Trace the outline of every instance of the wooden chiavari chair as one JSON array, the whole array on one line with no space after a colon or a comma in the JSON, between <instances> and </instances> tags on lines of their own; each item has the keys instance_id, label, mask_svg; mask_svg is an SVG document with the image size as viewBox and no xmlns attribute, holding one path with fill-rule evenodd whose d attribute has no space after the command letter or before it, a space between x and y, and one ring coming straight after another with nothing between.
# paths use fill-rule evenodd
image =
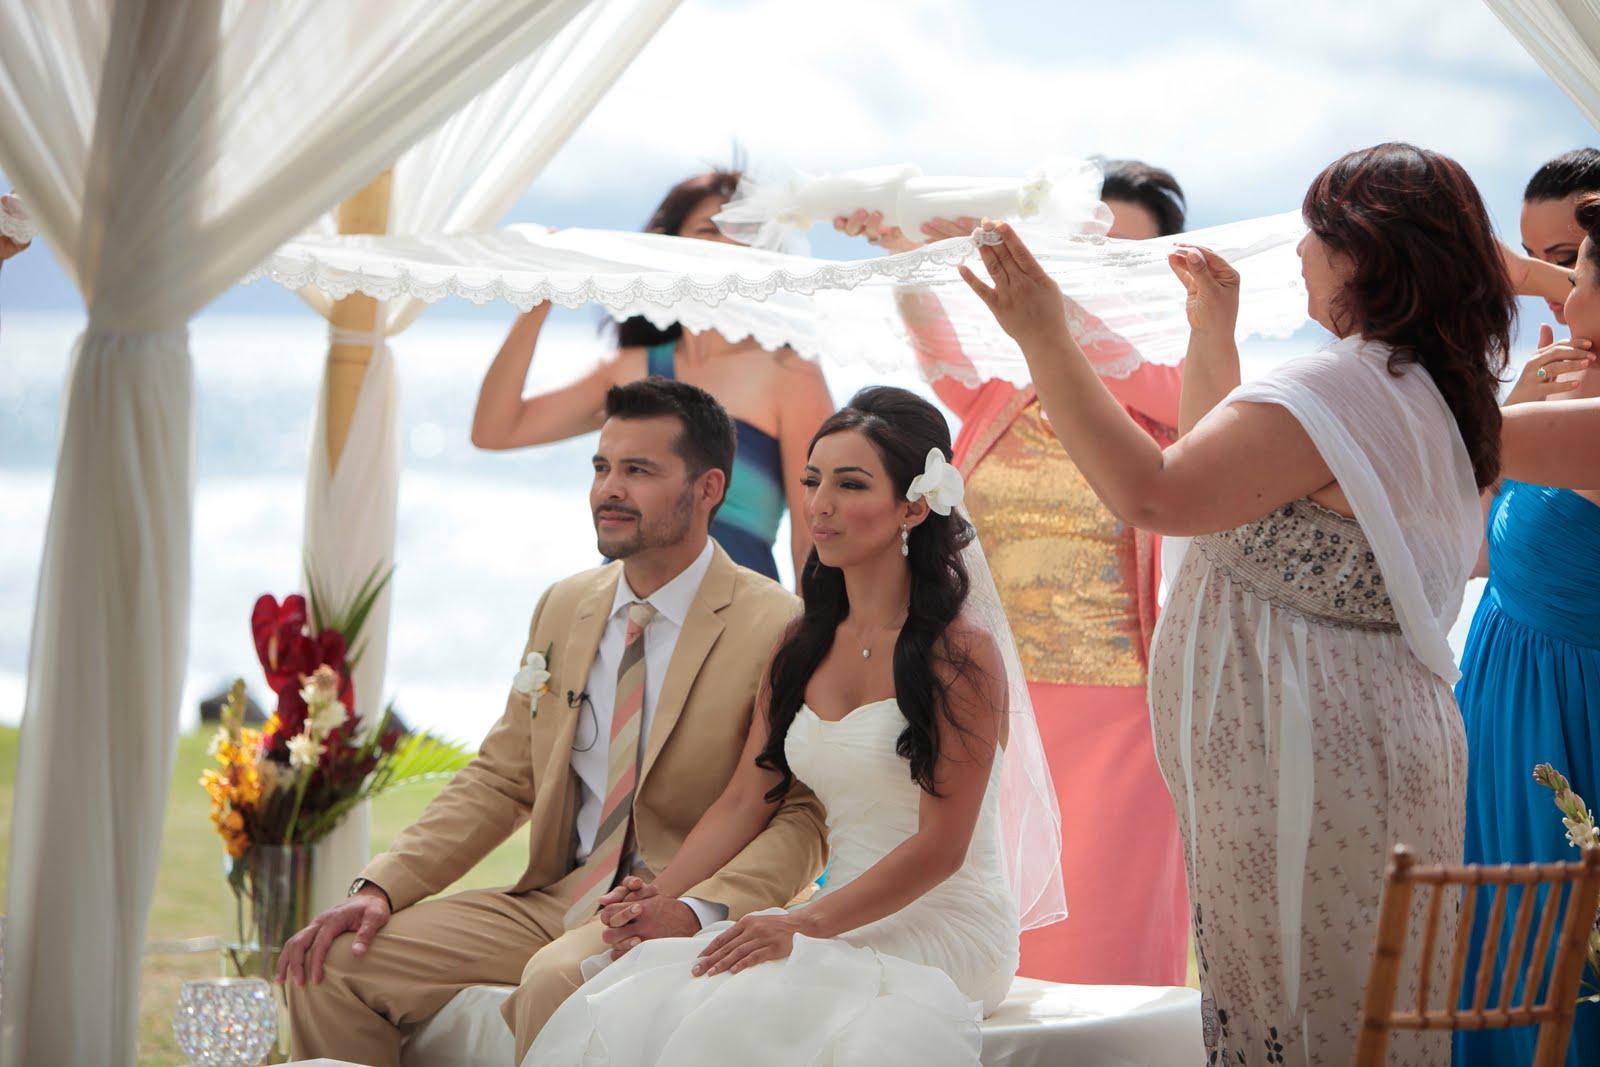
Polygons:
<instances>
[{"instance_id":1,"label":"wooden chiavari chair","mask_svg":"<svg viewBox=\"0 0 1600 1067\"><path fill-rule=\"evenodd\" d=\"M1559 1067L1564 1062L1584 966L1586 948L1600 896L1600 848L1587 848L1579 862L1510 866L1418 866L1408 848L1395 847L1381 899L1376 947L1365 992L1362 1027L1354 1059L1354 1067L1378 1067L1384 1063L1390 1034L1394 1030L1469 1030L1539 1025L1533 1067ZM1417 1002L1414 1010L1395 1010L1413 896L1419 891L1429 891L1421 952ZM1461 890L1459 919L1447 986L1439 1006L1430 1006L1430 979L1443 910L1456 906L1457 888ZM1471 985L1471 1007L1461 1007L1473 916L1487 887L1494 887L1485 937ZM1488 1003L1512 886L1522 886L1495 1002ZM1557 933L1557 916L1565 910ZM1534 930L1531 952L1527 939ZM1542 987L1544 996L1533 1004Z\"/></svg>"}]
</instances>

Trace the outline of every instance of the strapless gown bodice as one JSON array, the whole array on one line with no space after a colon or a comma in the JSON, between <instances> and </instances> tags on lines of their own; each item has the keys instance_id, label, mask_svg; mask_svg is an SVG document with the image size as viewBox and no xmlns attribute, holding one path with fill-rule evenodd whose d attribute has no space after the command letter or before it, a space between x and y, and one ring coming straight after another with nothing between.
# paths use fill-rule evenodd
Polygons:
<instances>
[{"instance_id":1,"label":"strapless gown bodice","mask_svg":"<svg viewBox=\"0 0 1600 1067\"><path fill-rule=\"evenodd\" d=\"M690 969L707 942L731 924L715 923L695 937L649 940L594 975L557 1010L524 1060L524 1065L696 1066L707 1063L749 1063L793 1067L830 1063L916 1063L932 1067L976 1067L982 1042L977 1023L1005 998L1017 965L1019 922L1003 866L999 812L1000 767L996 759L965 863L957 872L896 913L831 939L795 936L791 956L741 971L696 979ZM802 707L784 738L790 769L825 804L832 867L822 895L840 893L918 830L922 792L895 746L907 723L894 699L865 705L832 722Z\"/></svg>"},{"instance_id":2,"label":"strapless gown bodice","mask_svg":"<svg viewBox=\"0 0 1600 1067\"><path fill-rule=\"evenodd\" d=\"M839 892L918 830L922 790L910 777L908 762L896 753L896 742L907 723L893 699L863 705L837 721L823 719L803 706L786 737L785 751L792 772L815 793L826 809L831 864L827 884L817 895ZM1004 877L998 801L1001 762L996 759L966 861L956 873L895 914L844 935L841 939L944 970L968 998L982 1003L987 1014L1003 1000L1015 972L1019 929L1015 901Z\"/></svg>"}]
</instances>

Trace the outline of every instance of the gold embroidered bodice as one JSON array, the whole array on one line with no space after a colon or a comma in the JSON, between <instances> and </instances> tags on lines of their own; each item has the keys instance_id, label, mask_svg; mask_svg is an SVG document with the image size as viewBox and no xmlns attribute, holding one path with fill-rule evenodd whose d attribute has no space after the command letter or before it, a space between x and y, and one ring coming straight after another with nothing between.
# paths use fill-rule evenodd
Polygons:
<instances>
[{"instance_id":1,"label":"gold embroidered bodice","mask_svg":"<svg viewBox=\"0 0 1600 1067\"><path fill-rule=\"evenodd\" d=\"M977 528L1013 631L1026 676L1030 681L1083 686L1144 686L1147 674L1139 652L1140 628L1135 599L1134 532L1106 509L1052 433L1037 402L1029 404L980 460L968 477L965 504Z\"/></svg>"}]
</instances>

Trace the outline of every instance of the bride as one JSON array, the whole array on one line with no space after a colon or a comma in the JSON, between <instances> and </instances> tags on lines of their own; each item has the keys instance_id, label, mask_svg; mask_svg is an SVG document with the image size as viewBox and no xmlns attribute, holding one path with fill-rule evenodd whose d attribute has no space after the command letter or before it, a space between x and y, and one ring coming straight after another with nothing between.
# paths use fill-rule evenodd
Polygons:
<instances>
[{"instance_id":1,"label":"bride","mask_svg":"<svg viewBox=\"0 0 1600 1067\"><path fill-rule=\"evenodd\" d=\"M960 512L961 477L945 463L952 447L946 421L932 405L904 389L866 388L823 424L810 444L803 487L814 546L801 577L804 609L773 656L740 769L654 883L630 878L604 898L606 925L622 925L642 896L684 894L725 865L758 835L797 778L826 805L832 865L825 886L805 903L712 925L695 937L618 943L609 967L600 956L585 965L590 979L551 1017L523 1064L869 1063L977 1064L980 1046L977 1021L1003 1001L1017 967L1019 931L1064 916L1058 855L1047 843L1060 826L1012 645L971 526Z\"/></svg>"}]
</instances>

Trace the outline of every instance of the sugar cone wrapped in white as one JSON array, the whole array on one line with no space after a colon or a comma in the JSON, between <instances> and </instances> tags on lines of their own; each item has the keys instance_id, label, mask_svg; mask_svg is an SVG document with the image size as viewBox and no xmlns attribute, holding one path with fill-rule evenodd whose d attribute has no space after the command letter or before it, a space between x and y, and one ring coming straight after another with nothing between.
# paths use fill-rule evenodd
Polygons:
<instances>
[{"instance_id":1,"label":"sugar cone wrapped in white","mask_svg":"<svg viewBox=\"0 0 1600 1067\"><path fill-rule=\"evenodd\" d=\"M886 217L894 215L900 193L906 181L922 174L915 164L892 164L831 175L814 176L798 173L783 181L759 181L748 177L742 180L735 195L713 219L724 235L751 247L794 252L804 252L803 234L816 224L859 209L882 212Z\"/></svg>"},{"instance_id":2,"label":"sugar cone wrapped in white","mask_svg":"<svg viewBox=\"0 0 1600 1067\"><path fill-rule=\"evenodd\" d=\"M968 217L1031 221L1058 231L1104 234L1109 227L1110 213L1099 200L1102 175L1096 163L1064 157L1019 177L927 176L915 164L893 164L821 176L798 175L778 181L745 178L731 201L713 219L726 236L753 247L803 253L805 233L814 225L859 211L881 214L884 222L914 236L931 219Z\"/></svg>"},{"instance_id":3,"label":"sugar cone wrapped in white","mask_svg":"<svg viewBox=\"0 0 1600 1067\"><path fill-rule=\"evenodd\" d=\"M909 235L919 235L923 224L937 218L954 219L963 217L1020 220L1057 232L1104 234L1110 229L1110 212L1099 198L1104 175L1092 161L1068 158L1054 161L1021 178L949 177L920 176L909 179L902 185L891 221Z\"/></svg>"}]
</instances>

